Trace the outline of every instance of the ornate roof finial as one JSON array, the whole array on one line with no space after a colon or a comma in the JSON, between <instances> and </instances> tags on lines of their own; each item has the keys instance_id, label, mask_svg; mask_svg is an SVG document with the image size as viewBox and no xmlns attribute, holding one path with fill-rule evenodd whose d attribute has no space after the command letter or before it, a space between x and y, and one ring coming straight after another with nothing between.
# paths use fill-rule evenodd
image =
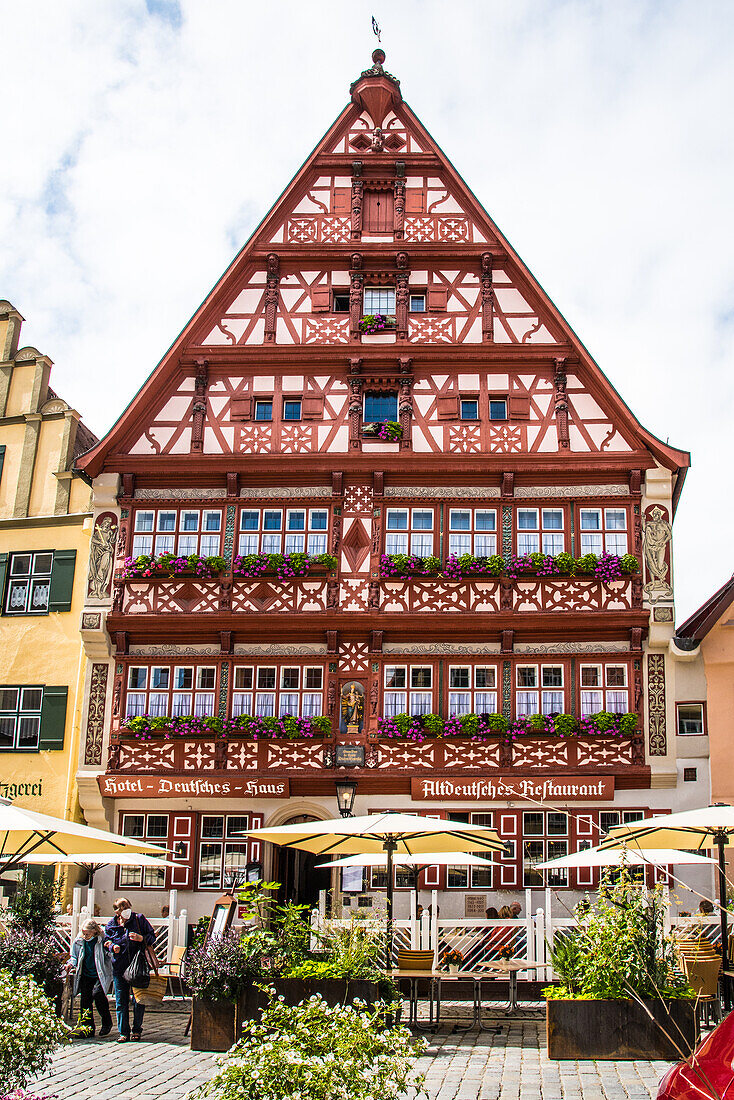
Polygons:
<instances>
[{"instance_id":1,"label":"ornate roof finial","mask_svg":"<svg viewBox=\"0 0 734 1100\"><path fill-rule=\"evenodd\" d=\"M352 99L356 104L369 113L377 127L381 126L389 110L395 107L402 99L399 80L383 68L386 55L380 47L372 52L373 67L363 71L350 87Z\"/></svg>"}]
</instances>

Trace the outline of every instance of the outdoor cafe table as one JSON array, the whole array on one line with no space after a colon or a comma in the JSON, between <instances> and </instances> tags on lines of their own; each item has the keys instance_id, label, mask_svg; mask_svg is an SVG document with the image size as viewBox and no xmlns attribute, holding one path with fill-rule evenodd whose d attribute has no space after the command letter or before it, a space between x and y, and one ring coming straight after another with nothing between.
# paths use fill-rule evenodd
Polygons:
<instances>
[{"instance_id":1,"label":"outdoor cafe table","mask_svg":"<svg viewBox=\"0 0 734 1100\"><path fill-rule=\"evenodd\" d=\"M507 1015L518 1011L517 988L517 972L528 968L528 962L517 960L498 960L490 962L491 969L476 971L459 971L455 973L440 970L394 969L389 972L394 979L404 979L410 981L410 1001L409 1020L411 1024L420 1030L430 1030L439 1027L443 983L471 982L473 993L473 1013L471 1023L465 1027L461 1025L455 1025L455 1030L469 1030L476 1027L480 1030L488 1030L482 1023L481 1017L482 1003L482 983L506 976L509 981L509 1003L507 1009ZM420 980L429 981L429 1025L418 1024L418 984Z\"/></svg>"}]
</instances>

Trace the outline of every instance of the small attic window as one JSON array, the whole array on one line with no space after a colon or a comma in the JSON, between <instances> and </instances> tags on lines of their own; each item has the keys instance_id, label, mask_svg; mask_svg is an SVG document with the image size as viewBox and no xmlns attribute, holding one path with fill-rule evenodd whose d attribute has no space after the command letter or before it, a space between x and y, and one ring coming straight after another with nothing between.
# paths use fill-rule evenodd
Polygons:
<instances>
[{"instance_id":1,"label":"small attic window","mask_svg":"<svg viewBox=\"0 0 734 1100\"><path fill-rule=\"evenodd\" d=\"M335 313L349 313L350 309L350 298L349 291L345 290L334 290L333 295L333 300L332 311Z\"/></svg>"}]
</instances>

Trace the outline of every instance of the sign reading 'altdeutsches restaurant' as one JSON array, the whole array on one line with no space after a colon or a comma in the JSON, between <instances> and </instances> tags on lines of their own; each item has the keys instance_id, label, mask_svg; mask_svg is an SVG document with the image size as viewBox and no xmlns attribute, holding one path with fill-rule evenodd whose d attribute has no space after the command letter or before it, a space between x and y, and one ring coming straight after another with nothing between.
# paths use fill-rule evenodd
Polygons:
<instances>
[{"instance_id":1,"label":"sign reading 'altdeutsches restaurant'","mask_svg":"<svg viewBox=\"0 0 734 1100\"><path fill-rule=\"evenodd\" d=\"M99 776L98 781L102 795L116 798L133 797L204 797L289 798L289 781L285 779L270 780L250 779L173 778L154 776Z\"/></svg>"},{"instance_id":2,"label":"sign reading 'altdeutsches restaurant'","mask_svg":"<svg viewBox=\"0 0 734 1100\"><path fill-rule=\"evenodd\" d=\"M498 777L457 780L453 778L412 778L411 783L411 795L413 800L476 800L499 801L518 799L526 799L539 802L565 799L578 801L611 800L614 794L614 777L559 777L527 778L498 776Z\"/></svg>"}]
</instances>

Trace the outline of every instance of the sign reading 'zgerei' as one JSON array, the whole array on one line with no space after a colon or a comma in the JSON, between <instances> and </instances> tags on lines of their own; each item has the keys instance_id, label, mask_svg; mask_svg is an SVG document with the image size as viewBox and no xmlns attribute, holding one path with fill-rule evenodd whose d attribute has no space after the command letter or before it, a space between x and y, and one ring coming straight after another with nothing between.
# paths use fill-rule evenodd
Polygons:
<instances>
[{"instance_id":1,"label":"sign reading 'zgerei'","mask_svg":"<svg viewBox=\"0 0 734 1100\"><path fill-rule=\"evenodd\" d=\"M287 779L269 779L229 778L220 780L205 778L178 778L158 776L99 776L98 781L102 796L121 798L130 797L200 797L289 798L289 783Z\"/></svg>"},{"instance_id":2,"label":"sign reading 'zgerei'","mask_svg":"<svg viewBox=\"0 0 734 1100\"><path fill-rule=\"evenodd\" d=\"M460 780L439 777L411 779L411 795L413 800L499 801L525 798L534 801L548 801L556 799L564 799L582 801L611 800L614 794L614 777L574 777L528 778L497 776L497 777Z\"/></svg>"}]
</instances>

